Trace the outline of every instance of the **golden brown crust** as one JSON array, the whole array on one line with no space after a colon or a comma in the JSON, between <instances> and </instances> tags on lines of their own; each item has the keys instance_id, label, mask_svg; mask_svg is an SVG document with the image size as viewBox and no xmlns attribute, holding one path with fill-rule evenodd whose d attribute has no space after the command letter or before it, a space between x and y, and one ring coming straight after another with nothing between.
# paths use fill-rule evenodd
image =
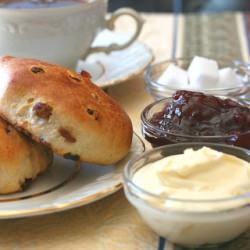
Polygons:
<instances>
[{"instance_id":1,"label":"golden brown crust","mask_svg":"<svg viewBox=\"0 0 250 250\"><path fill-rule=\"evenodd\" d=\"M15 128L0 118L0 183L0 194L4 194L16 192L22 190L23 184L25 184L26 180L33 180L51 164L53 157L52 152L44 146L30 140L30 139L16 131Z\"/></svg>"},{"instance_id":2,"label":"golden brown crust","mask_svg":"<svg viewBox=\"0 0 250 250\"><path fill-rule=\"evenodd\" d=\"M116 162L126 155L130 147L132 136L132 125L128 116L118 104L98 87L91 82L89 75L85 73L81 75L57 65L54 65L40 61L31 59L21 59L8 56L0 58L0 113L11 123L16 125L29 132L36 141L43 141L51 145L52 149L57 153L61 155L70 154L79 156L80 160L85 161L102 164L108 164ZM68 141L59 131L67 131ZM35 105L41 109L36 111ZM36 103L41 103L47 106L42 106ZM48 113L44 113L45 108Z\"/></svg>"}]
</instances>

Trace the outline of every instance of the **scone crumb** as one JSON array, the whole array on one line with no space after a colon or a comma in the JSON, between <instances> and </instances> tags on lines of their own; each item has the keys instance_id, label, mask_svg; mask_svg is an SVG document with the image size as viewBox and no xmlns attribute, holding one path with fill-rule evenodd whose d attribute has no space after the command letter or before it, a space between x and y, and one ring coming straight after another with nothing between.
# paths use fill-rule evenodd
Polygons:
<instances>
[{"instance_id":1,"label":"scone crumb","mask_svg":"<svg viewBox=\"0 0 250 250\"><path fill-rule=\"evenodd\" d=\"M80 81L82 80L74 76L70 75L69 75L71 79L72 79L78 82L82 82Z\"/></svg>"},{"instance_id":2,"label":"scone crumb","mask_svg":"<svg viewBox=\"0 0 250 250\"><path fill-rule=\"evenodd\" d=\"M77 82L81 82L82 79L81 79L80 75L77 74L69 70L67 72L69 77L75 81Z\"/></svg>"},{"instance_id":3,"label":"scone crumb","mask_svg":"<svg viewBox=\"0 0 250 250\"><path fill-rule=\"evenodd\" d=\"M27 103L32 103L34 100L34 98L29 98L27 101Z\"/></svg>"},{"instance_id":4,"label":"scone crumb","mask_svg":"<svg viewBox=\"0 0 250 250\"><path fill-rule=\"evenodd\" d=\"M91 93L91 95L94 99L98 101L99 100L99 96L95 93Z\"/></svg>"},{"instance_id":5,"label":"scone crumb","mask_svg":"<svg viewBox=\"0 0 250 250\"><path fill-rule=\"evenodd\" d=\"M69 142L70 143L75 143L76 141L76 140L68 130L64 128L59 128L59 132L62 137L64 137L65 141Z\"/></svg>"}]
</instances>

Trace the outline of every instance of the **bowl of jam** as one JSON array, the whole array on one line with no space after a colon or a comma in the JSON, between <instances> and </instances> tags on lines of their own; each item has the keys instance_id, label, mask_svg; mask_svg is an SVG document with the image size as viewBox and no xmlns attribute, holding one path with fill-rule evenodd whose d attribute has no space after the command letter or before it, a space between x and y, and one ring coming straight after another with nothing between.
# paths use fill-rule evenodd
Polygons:
<instances>
[{"instance_id":1,"label":"bowl of jam","mask_svg":"<svg viewBox=\"0 0 250 250\"><path fill-rule=\"evenodd\" d=\"M146 107L141 114L142 129L142 133L145 139L154 147L175 143L190 142L201 142L220 143L238 146L243 148L250 149L250 109L236 100L208 95L198 92L181 90L177 91L170 97L155 101Z\"/></svg>"}]
</instances>

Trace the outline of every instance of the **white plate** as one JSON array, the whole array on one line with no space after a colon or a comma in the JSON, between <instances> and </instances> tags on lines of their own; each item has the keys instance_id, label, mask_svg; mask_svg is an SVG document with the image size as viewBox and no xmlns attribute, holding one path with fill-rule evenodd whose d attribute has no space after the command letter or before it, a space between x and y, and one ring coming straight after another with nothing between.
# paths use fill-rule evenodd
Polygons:
<instances>
[{"instance_id":1,"label":"white plate","mask_svg":"<svg viewBox=\"0 0 250 250\"><path fill-rule=\"evenodd\" d=\"M86 70L92 75L92 79L99 87L106 88L118 84L138 75L142 73L145 68L152 62L153 58L153 54L150 48L144 44L136 41L129 47L123 50L110 53L110 54L101 53L97 53L90 55L85 61L79 60L76 71ZM123 34L119 34L106 30L101 32L95 40L92 46L105 46L114 43L123 44L129 37Z\"/></svg>"},{"instance_id":2,"label":"white plate","mask_svg":"<svg viewBox=\"0 0 250 250\"><path fill-rule=\"evenodd\" d=\"M140 138L134 134L131 150L127 156L121 161L113 166L100 166L88 164L84 164L78 165L72 161L56 156L52 167L42 175L28 187L26 191L10 195L0 195L0 218L16 218L33 216L57 212L88 204L104 197L116 191L122 187L122 173L125 165L131 157L141 153L145 150L144 144Z\"/></svg>"}]
</instances>

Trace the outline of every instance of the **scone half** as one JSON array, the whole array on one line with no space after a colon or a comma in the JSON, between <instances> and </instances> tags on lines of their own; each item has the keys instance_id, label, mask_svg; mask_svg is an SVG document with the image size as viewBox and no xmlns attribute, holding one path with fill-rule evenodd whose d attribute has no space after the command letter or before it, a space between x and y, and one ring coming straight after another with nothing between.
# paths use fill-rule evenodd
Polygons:
<instances>
[{"instance_id":1,"label":"scone half","mask_svg":"<svg viewBox=\"0 0 250 250\"><path fill-rule=\"evenodd\" d=\"M24 188L24 184L28 181L32 181L41 173L46 170L49 165L51 165L53 157L52 151L43 145L36 143L20 133L16 131L16 129L0 118L0 183L0 194L7 194L15 192L20 191Z\"/></svg>"},{"instance_id":2,"label":"scone half","mask_svg":"<svg viewBox=\"0 0 250 250\"><path fill-rule=\"evenodd\" d=\"M87 73L81 75L57 65L51 64L37 60L16 58L8 56L0 58L0 114L12 124L21 129L31 136L35 141L46 143L56 153L70 159L100 164L111 164L116 162L123 158L129 150L132 138L132 124L126 112L121 108L119 104L98 87L91 82L90 77Z\"/></svg>"}]
</instances>

